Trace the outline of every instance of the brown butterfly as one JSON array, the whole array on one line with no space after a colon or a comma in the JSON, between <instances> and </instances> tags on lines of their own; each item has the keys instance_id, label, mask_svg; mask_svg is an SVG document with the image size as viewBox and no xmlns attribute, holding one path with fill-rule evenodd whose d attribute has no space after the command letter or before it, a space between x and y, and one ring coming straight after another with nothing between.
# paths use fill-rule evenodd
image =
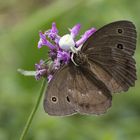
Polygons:
<instances>
[{"instance_id":1,"label":"brown butterfly","mask_svg":"<svg viewBox=\"0 0 140 140\"><path fill-rule=\"evenodd\" d=\"M63 66L55 73L53 78L49 84L45 95L44 104L44 108L46 112L50 115L59 116L71 115L75 113L86 114L97 114L97 115L105 113L111 105L112 98L112 94L124 91L127 91L130 87L135 85L135 80L137 79L136 74L135 61L133 57L136 47L136 29L133 23L129 21L119 21L108 24L96 31L93 35L91 35L83 45L80 51L76 54L74 54L73 59L77 66L71 61L69 64Z\"/></svg>"}]
</instances>

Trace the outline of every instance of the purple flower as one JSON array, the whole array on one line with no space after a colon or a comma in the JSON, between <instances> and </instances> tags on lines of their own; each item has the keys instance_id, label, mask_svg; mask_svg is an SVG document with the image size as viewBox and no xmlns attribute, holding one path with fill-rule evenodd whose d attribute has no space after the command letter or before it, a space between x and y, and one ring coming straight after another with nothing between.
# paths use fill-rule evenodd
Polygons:
<instances>
[{"instance_id":1,"label":"purple flower","mask_svg":"<svg viewBox=\"0 0 140 140\"><path fill-rule=\"evenodd\" d=\"M35 64L36 73L35 76L36 80L39 80L41 77L46 76L47 76L48 72L48 67L43 60L40 60L39 64Z\"/></svg>"},{"instance_id":2,"label":"purple flower","mask_svg":"<svg viewBox=\"0 0 140 140\"><path fill-rule=\"evenodd\" d=\"M37 70L43 69L42 68L43 64L44 66L44 61L42 60L40 60L39 64L35 64L36 71Z\"/></svg>"},{"instance_id":3,"label":"purple flower","mask_svg":"<svg viewBox=\"0 0 140 140\"><path fill-rule=\"evenodd\" d=\"M60 68L61 62L60 64L60 59L56 58L58 59L55 59L53 63L52 70L55 69L53 70L58 70Z\"/></svg>"},{"instance_id":4,"label":"purple flower","mask_svg":"<svg viewBox=\"0 0 140 140\"><path fill-rule=\"evenodd\" d=\"M49 30L45 32L45 34L48 38L52 40L53 40L57 45L60 39L60 36L58 34L58 30L56 26L55 22L52 23L52 28Z\"/></svg>"},{"instance_id":5,"label":"purple flower","mask_svg":"<svg viewBox=\"0 0 140 140\"><path fill-rule=\"evenodd\" d=\"M49 52L49 57L53 60L55 60L57 57L57 50L55 49L51 50Z\"/></svg>"},{"instance_id":6,"label":"purple flower","mask_svg":"<svg viewBox=\"0 0 140 140\"><path fill-rule=\"evenodd\" d=\"M58 51L57 56L57 57L61 62L61 60L66 64L69 62L70 58L70 53L68 52L62 51Z\"/></svg>"},{"instance_id":7,"label":"purple flower","mask_svg":"<svg viewBox=\"0 0 140 140\"><path fill-rule=\"evenodd\" d=\"M53 77L54 76L50 74L48 77L48 84L50 82Z\"/></svg>"},{"instance_id":8,"label":"purple flower","mask_svg":"<svg viewBox=\"0 0 140 140\"><path fill-rule=\"evenodd\" d=\"M96 29L94 28L92 28L88 30L83 34L85 35L82 35L81 39L79 39L76 43L77 48L78 47L84 43L95 31L96 33Z\"/></svg>"},{"instance_id":9,"label":"purple flower","mask_svg":"<svg viewBox=\"0 0 140 140\"><path fill-rule=\"evenodd\" d=\"M69 29L71 33L72 38L74 39L78 34L80 30L81 26L80 24L76 24L72 29Z\"/></svg>"},{"instance_id":10,"label":"purple flower","mask_svg":"<svg viewBox=\"0 0 140 140\"><path fill-rule=\"evenodd\" d=\"M38 43L38 48L40 48L43 46L48 46L50 50L48 51L51 62L50 60L51 63L47 63L47 64L42 60L40 60L39 64L35 64L36 72L35 78L38 80L42 77L46 77L48 80L48 82L50 82L54 74L61 66L69 63L71 58L71 54L76 53L81 49L76 49L80 46L97 30L94 28L92 28L86 31L78 41L75 41L75 38L78 34L80 30L81 26L80 24L76 24L72 29L68 29L70 30L70 34L63 35L61 38L58 34L58 30L54 21L52 24L52 28L48 30L43 34L44 33L40 32L39 31L40 39ZM48 38L49 40L49 41L47 40Z\"/></svg>"},{"instance_id":11,"label":"purple flower","mask_svg":"<svg viewBox=\"0 0 140 140\"><path fill-rule=\"evenodd\" d=\"M55 49L55 46L47 40L45 34L44 35L41 31L40 33L39 31L40 39L38 43L38 48L41 48L43 46L47 46L51 49Z\"/></svg>"},{"instance_id":12,"label":"purple flower","mask_svg":"<svg viewBox=\"0 0 140 140\"><path fill-rule=\"evenodd\" d=\"M41 69L43 70L36 71L36 75L35 76L36 80L38 80L42 78L42 77L46 75L47 72L46 69Z\"/></svg>"}]
</instances>

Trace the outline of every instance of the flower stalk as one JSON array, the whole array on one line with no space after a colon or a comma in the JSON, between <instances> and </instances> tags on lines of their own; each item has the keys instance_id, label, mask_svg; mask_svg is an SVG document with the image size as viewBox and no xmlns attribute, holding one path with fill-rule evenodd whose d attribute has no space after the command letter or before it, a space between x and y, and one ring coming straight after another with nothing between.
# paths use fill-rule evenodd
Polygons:
<instances>
[{"instance_id":1,"label":"flower stalk","mask_svg":"<svg viewBox=\"0 0 140 140\"><path fill-rule=\"evenodd\" d=\"M25 137L28 131L33 119L35 114L37 110L42 97L44 90L46 86L47 80L45 77L42 83L41 90L40 88L40 93L38 97L37 101L33 109L32 108L32 112L31 112L27 121L22 132L19 140L24 140Z\"/></svg>"}]
</instances>

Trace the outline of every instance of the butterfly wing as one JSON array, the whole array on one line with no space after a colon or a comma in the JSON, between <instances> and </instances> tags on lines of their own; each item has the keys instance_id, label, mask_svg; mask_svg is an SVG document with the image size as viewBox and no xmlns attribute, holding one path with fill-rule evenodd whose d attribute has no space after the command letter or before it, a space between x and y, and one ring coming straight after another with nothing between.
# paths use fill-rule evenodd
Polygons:
<instances>
[{"instance_id":1,"label":"butterfly wing","mask_svg":"<svg viewBox=\"0 0 140 140\"><path fill-rule=\"evenodd\" d=\"M136 78L137 80L136 74L135 61L133 57L132 57L135 51L136 47L136 29L133 23L129 21L118 21L110 24L106 25L94 33L84 44L81 50L81 51L87 55L91 68L91 69L97 76L100 80L104 82L111 92L117 92L126 91L130 88L128 87L134 86L135 82Z\"/></svg>"},{"instance_id":2,"label":"butterfly wing","mask_svg":"<svg viewBox=\"0 0 140 140\"><path fill-rule=\"evenodd\" d=\"M98 30L92 35L90 36L84 44L82 48L83 53L84 52L88 51L97 45L108 45L114 47L116 47L117 44L123 44L123 52L125 52L131 55L133 55L136 48L136 36L137 38L136 28L134 24L132 22L128 21L118 21L111 23L104 26Z\"/></svg>"},{"instance_id":3,"label":"butterfly wing","mask_svg":"<svg viewBox=\"0 0 140 140\"><path fill-rule=\"evenodd\" d=\"M70 90L70 94L71 102L74 106L75 104L75 109L78 113L83 114L97 114L97 115L105 113L107 110L111 105L111 103L112 97L110 92L103 82L99 80L97 76L91 71L86 67L78 67L74 66L71 70L74 75L73 76L73 85L74 85L73 89Z\"/></svg>"},{"instance_id":4,"label":"butterfly wing","mask_svg":"<svg viewBox=\"0 0 140 140\"><path fill-rule=\"evenodd\" d=\"M112 98L110 92L106 87L93 73L89 73L86 69L80 68L74 66L73 63L68 64L70 65L66 65L61 68L55 74L49 84L45 95L44 104L44 108L46 112L50 115L59 116L71 115L77 112L83 114L101 114L105 112L111 105L111 100Z\"/></svg>"},{"instance_id":5,"label":"butterfly wing","mask_svg":"<svg viewBox=\"0 0 140 140\"><path fill-rule=\"evenodd\" d=\"M48 85L47 90L45 94L44 103L44 107L45 113L46 111L49 115L58 116L62 116L74 114L75 112L73 105L69 102L68 92L73 86L71 80L72 78L70 73L69 72L69 67L66 65L64 65L56 72Z\"/></svg>"}]
</instances>

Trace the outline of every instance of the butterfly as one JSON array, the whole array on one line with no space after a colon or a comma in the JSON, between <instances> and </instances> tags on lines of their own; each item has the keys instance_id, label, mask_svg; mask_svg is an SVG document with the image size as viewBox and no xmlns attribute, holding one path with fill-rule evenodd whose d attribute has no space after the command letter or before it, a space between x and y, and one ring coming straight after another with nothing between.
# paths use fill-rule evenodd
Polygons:
<instances>
[{"instance_id":1,"label":"butterfly","mask_svg":"<svg viewBox=\"0 0 140 140\"><path fill-rule=\"evenodd\" d=\"M134 85L137 78L136 73L135 61L133 57L136 47L136 38L137 38L135 25L129 21L118 21L111 23L104 26L98 30L88 38L82 46L80 52L73 54L73 58L74 64L72 61L69 63L62 66L54 75L52 79L49 84L45 94L44 103L44 108L46 112L50 115L57 116L62 116L71 115L76 113L85 114L94 114L99 115L105 113L110 106L111 108L112 96L115 93L124 92Z\"/></svg>"}]
</instances>

